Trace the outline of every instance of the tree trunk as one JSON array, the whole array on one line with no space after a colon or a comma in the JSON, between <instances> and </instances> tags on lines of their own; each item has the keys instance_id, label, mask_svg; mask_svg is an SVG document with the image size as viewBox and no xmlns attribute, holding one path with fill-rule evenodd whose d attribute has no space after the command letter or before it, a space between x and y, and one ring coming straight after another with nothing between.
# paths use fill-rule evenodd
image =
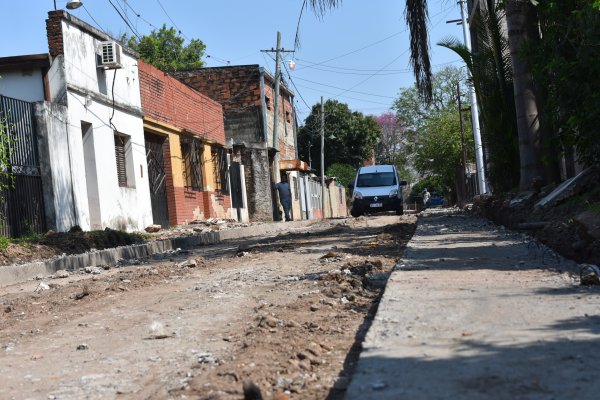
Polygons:
<instances>
[{"instance_id":1,"label":"tree trunk","mask_svg":"<svg viewBox=\"0 0 600 400\"><path fill-rule=\"evenodd\" d=\"M523 44L536 37L538 33L535 12L529 0L506 0L506 14L510 52L513 65L513 81L520 155L520 190L525 191L545 183L545 173L542 161L542 141L538 111L538 101L527 63L520 56L520 50Z\"/></svg>"}]
</instances>

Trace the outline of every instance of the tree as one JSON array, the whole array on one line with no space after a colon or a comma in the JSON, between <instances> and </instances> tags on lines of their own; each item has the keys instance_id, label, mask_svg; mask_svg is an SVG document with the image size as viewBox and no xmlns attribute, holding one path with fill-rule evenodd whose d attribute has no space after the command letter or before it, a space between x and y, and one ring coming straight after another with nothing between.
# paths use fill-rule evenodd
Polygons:
<instances>
[{"instance_id":1,"label":"tree","mask_svg":"<svg viewBox=\"0 0 600 400\"><path fill-rule=\"evenodd\" d=\"M135 37L131 37L123 36L122 41L139 53L141 59L146 62L164 71L173 71L194 69L203 67L205 63L202 60L206 46L200 39L193 39L185 46L183 45L185 40L173 27L169 28L164 24L159 30L152 30L151 35L146 35L139 39Z\"/></svg>"},{"instance_id":2,"label":"tree","mask_svg":"<svg viewBox=\"0 0 600 400\"><path fill-rule=\"evenodd\" d=\"M504 10L493 0L489 0L487 7L481 7L471 22L475 30L473 47L478 50L472 52L457 38L448 38L437 44L454 51L462 58L473 76L473 85L477 95L482 123L482 137L485 149L489 181L493 190L499 193L509 191L517 186L519 181L519 151L512 76L512 67L508 44L502 25L504 18Z\"/></svg>"},{"instance_id":3,"label":"tree","mask_svg":"<svg viewBox=\"0 0 600 400\"><path fill-rule=\"evenodd\" d=\"M331 165L336 163L347 164L355 168L361 165L365 160L370 159L373 155L376 144L380 134L380 128L371 116L365 116L359 112L353 112L347 105L336 100L327 100L324 105L325 113L325 171ZM320 104L315 104L298 133L298 140L299 152L302 159L310 161L312 167L320 170L320 156L321 146L320 129L321 123Z\"/></svg>"},{"instance_id":4,"label":"tree","mask_svg":"<svg viewBox=\"0 0 600 400\"><path fill-rule=\"evenodd\" d=\"M357 169L352 166L348 164L334 163L328 167L326 171L326 175L335 177L339 183L345 187L347 187L350 182L354 182L355 177Z\"/></svg>"},{"instance_id":5,"label":"tree","mask_svg":"<svg viewBox=\"0 0 600 400\"><path fill-rule=\"evenodd\" d=\"M542 162L542 133L540 129L538 98L539 94L535 86L530 73L530 69L523 57L522 50L527 42L535 41L539 35L537 20L533 4L528 0L505 0L507 26L509 45L513 68L513 83L516 115L519 143L520 165L520 191L526 191L537 185L545 183L545 173Z\"/></svg>"},{"instance_id":6,"label":"tree","mask_svg":"<svg viewBox=\"0 0 600 400\"><path fill-rule=\"evenodd\" d=\"M454 188L458 186L456 180L457 170L462 169L462 150L460 124L455 85L460 84L464 87L465 73L460 69L453 67L447 67L432 77L433 86L432 93L435 100L429 103L425 103L415 88L401 90L399 98L394 102L393 109L397 111L397 119L410 121L406 128L407 141L406 152L409 159L419 173L426 178L430 178L445 188L445 192L454 192ZM469 124L465 124L466 131L465 135L468 160L473 160L474 150L472 136Z\"/></svg>"},{"instance_id":7,"label":"tree","mask_svg":"<svg viewBox=\"0 0 600 400\"><path fill-rule=\"evenodd\" d=\"M543 183L547 174L543 167L541 152L543 138L538 112L539 106L539 96L531 78L530 67L521 56L527 42L538 39L538 22L533 8L538 0L501 0L505 9L513 71L514 98L516 111L519 142L520 166L520 190L528 190L538 183ZM410 30L411 64L415 75L418 92L426 103L430 101L433 87L428 48L427 15L427 0L406 0L405 17ZM342 0L309 0L315 12L323 13L328 9L341 6ZM595 6L599 6L597 1L593 1Z\"/></svg>"},{"instance_id":8,"label":"tree","mask_svg":"<svg viewBox=\"0 0 600 400\"><path fill-rule=\"evenodd\" d=\"M547 0L539 3L537 7L542 37L539 42L527 46L524 54L532 69L532 77L539 86L545 88L546 92L541 105L543 121L550 131L557 133L557 142L553 144L564 149L566 160L572 160L574 147L579 162L585 165L600 165L600 134L598 128L600 113L598 106L600 102L600 83L598 79L600 72L600 46L600 17L598 9L600 1L593 5L587 0L560 1L556 0ZM576 171L572 168L567 171L567 176L572 176Z\"/></svg>"}]
</instances>

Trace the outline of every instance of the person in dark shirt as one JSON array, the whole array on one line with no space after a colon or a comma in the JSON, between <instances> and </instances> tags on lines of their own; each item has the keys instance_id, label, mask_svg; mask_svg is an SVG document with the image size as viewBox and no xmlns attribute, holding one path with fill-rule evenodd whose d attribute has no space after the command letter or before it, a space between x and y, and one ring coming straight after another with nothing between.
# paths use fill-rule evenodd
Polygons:
<instances>
[{"instance_id":1,"label":"person in dark shirt","mask_svg":"<svg viewBox=\"0 0 600 400\"><path fill-rule=\"evenodd\" d=\"M291 192L289 184L287 181L287 175L283 174L281 182L276 184L276 188L278 192L280 202L284 210L285 217L285 221L291 221L292 219L290 213L291 208L292 204Z\"/></svg>"}]
</instances>

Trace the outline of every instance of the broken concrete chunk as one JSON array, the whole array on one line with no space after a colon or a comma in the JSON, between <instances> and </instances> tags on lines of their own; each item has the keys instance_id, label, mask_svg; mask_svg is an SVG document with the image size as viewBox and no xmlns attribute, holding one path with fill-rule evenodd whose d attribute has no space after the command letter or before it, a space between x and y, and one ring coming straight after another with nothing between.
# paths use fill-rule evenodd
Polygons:
<instances>
[{"instance_id":1,"label":"broken concrete chunk","mask_svg":"<svg viewBox=\"0 0 600 400\"><path fill-rule=\"evenodd\" d=\"M40 282L36 288L35 287L34 292L39 292L48 290L51 288L48 285L43 282Z\"/></svg>"},{"instance_id":2,"label":"broken concrete chunk","mask_svg":"<svg viewBox=\"0 0 600 400\"><path fill-rule=\"evenodd\" d=\"M155 225L151 225L145 228L145 231L149 233L155 233L160 231L162 227L159 225L153 224Z\"/></svg>"},{"instance_id":3,"label":"broken concrete chunk","mask_svg":"<svg viewBox=\"0 0 600 400\"><path fill-rule=\"evenodd\" d=\"M70 274L68 271L64 270L58 270L54 275L55 278L60 278L58 279L66 278L70 276Z\"/></svg>"}]
</instances>

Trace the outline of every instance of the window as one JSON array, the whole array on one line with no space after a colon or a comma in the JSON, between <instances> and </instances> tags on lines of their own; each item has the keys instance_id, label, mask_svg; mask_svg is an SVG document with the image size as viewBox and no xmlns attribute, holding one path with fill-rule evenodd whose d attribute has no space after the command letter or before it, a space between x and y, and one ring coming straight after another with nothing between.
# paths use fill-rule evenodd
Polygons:
<instances>
[{"instance_id":1,"label":"window","mask_svg":"<svg viewBox=\"0 0 600 400\"><path fill-rule=\"evenodd\" d=\"M211 146L211 155L215 180L215 191L225 195L229 195L228 172L227 151L225 148L217 146Z\"/></svg>"},{"instance_id":2,"label":"window","mask_svg":"<svg viewBox=\"0 0 600 400\"><path fill-rule=\"evenodd\" d=\"M291 114L290 111L285 111L286 120L289 124L290 123L292 122L291 118Z\"/></svg>"},{"instance_id":3,"label":"window","mask_svg":"<svg viewBox=\"0 0 600 400\"><path fill-rule=\"evenodd\" d=\"M271 110L272 109L271 98L265 95L266 108L269 110Z\"/></svg>"},{"instance_id":4,"label":"window","mask_svg":"<svg viewBox=\"0 0 600 400\"><path fill-rule=\"evenodd\" d=\"M356 185L358 187L370 187L389 186L396 185L396 174L393 172L376 172L370 173L359 174Z\"/></svg>"},{"instance_id":5,"label":"window","mask_svg":"<svg viewBox=\"0 0 600 400\"><path fill-rule=\"evenodd\" d=\"M116 160L117 172L118 185L121 187L128 187L127 170L127 165L126 148L129 142L129 137L115 133L114 135L115 155Z\"/></svg>"},{"instance_id":6,"label":"window","mask_svg":"<svg viewBox=\"0 0 600 400\"><path fill-rule=\"evenodd\" d=\"M190 137L182 137L181 142L181 146L183 169L186 189L198 191L203 191L202 172L202 144L198 139Z\"/></svg>"}]
</instances>

